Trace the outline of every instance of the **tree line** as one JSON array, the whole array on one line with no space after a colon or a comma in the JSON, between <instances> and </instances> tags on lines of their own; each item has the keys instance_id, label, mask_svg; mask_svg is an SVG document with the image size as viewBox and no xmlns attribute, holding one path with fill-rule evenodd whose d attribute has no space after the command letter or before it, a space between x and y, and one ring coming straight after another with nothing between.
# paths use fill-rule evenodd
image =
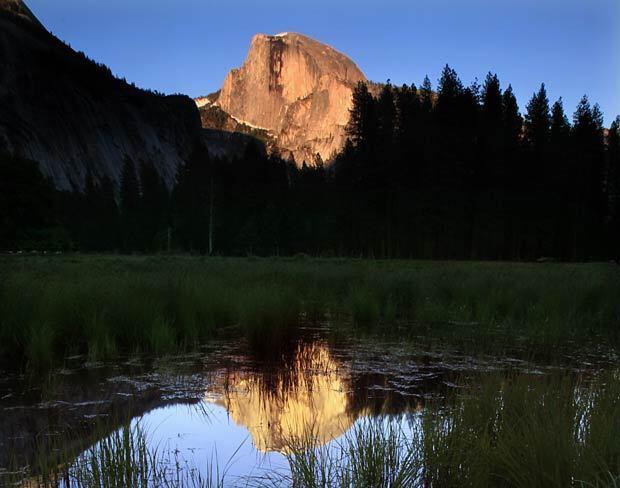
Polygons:
<instances>
[{"instance_id":1,"label":"tree line","mask_svg":"<svg viewBox=\"0 0 620 488\"><path fill-rule=\"evenodd\" d=\"M396 88L387 83L377 97L372 96L365 85L360 84L355 91L349 131L350 141L336 160L335 182L340 198L339 208L343 211L341 233L347 248L363 254L441 258L532 259L550 257L564 260L597 259L617 256L619 245L619 195L618 118L608 132L604 129L602 111L584 95L569 122L561 99L550 105L544 83L527 104L525 114L521 115L511 85L503 91L496 75L488 74L483 85L464 86L454 70L446 65L435 92L427 77L419 89L415 85Z\"/></svg>"},{"instance_id":2,"label":"tree line","mask_svg":"<svg viewBox=\"0 0 620 488\"><path fill-rule=\"evenodd\" d=\"M316 161L299 166L265 150L258 144L249 144L242 157L230 160L211 157L207 149L199 144L179 171L174 186L168 188L151 162L124 160L120 184L116 186L110 179L87 175L83 187L70 192L56 191L39 173L35 163L0 156L0 215L0 249L39 248L101 252L146 252L179 251L227 255L289 255L297 253L381 258L492 259L520 260L546 257L564 260L618 259L620 252L620 118L616 119L609 130L604 129L602 112L584 96L569 121L561 100L550 104L544 85L531 98L522 116L511 86L503 89L497 76L489 73L482 85L464 86L454 70L446 66L435 89L427 77L419 88L414 85L395 86L388 82L373 94L363 82L355 87L346 145L328 168L317 155Z\"/></svg>"}]
</instances>

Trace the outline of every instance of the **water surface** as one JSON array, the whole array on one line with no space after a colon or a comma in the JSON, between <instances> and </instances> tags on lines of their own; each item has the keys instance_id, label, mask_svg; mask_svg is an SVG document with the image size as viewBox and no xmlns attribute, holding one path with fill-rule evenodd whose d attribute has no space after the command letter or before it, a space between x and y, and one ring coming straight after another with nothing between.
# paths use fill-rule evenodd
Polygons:
<instances>
[{"instance_id":1,"label":"water surface","mask_svg":"<svg viewBox=\"0 0 620 488\"><path fill-rule=\"evenodd\" d=\"M35 465L37 453L60 445L76 457L92 445L94 432L103 437L124 426L139 427L146 432L150 446L167 455L170 461L183 463L208 475L213 471L226 472L230 483L287 471L291 443L311 434L315 444L336 448L342 437L369 418L395 419L405 429L414 429L427 402L443 398L447 392L462 389L466 379L499 371L518 371L541 376L559 369L568 369L578 376L589 376L618 363L613 349L569 345L554 353L554 361L532 360L533 354L526 346L511 346L498 355L472 354L445 343L389 340L373 337L362 339L335 339L323 328L308 328L269 354L255 351L241 340L224 340L215 342L195 353L158 359L134 357L112 363L89 363L82 357L68 358L65 368L57 372L50 382L38 383L18 375L6 373L0 378L0 466Z\"/></svg>"}]
</instances>

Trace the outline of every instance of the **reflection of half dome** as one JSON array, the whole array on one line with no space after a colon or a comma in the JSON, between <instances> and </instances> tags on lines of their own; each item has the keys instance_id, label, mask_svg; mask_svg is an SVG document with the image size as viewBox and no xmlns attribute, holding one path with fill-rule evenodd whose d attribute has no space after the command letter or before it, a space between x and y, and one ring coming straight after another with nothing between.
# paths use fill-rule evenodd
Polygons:
<instances>
[{"instance_id":1,"label":"reflection of half dome","mask_svg":"<svg viewBox=\"0 0 620 488\"><path fill-rule=\"evenodd\" d=\"M261 451L275 451L286 452L286 447L291 441L305 439L310 433L316 442L323 444L343 434L355 420L348 411L348 380L325 345L319 344L299 345L294 361L289 369L279 375L270 385L266 385L264 377L256 373L244 372L233 373L222 379L221 391L214 403L224 406L235 423L245 426L250 433L257 449Z\"/></svg>"}]
</instances>

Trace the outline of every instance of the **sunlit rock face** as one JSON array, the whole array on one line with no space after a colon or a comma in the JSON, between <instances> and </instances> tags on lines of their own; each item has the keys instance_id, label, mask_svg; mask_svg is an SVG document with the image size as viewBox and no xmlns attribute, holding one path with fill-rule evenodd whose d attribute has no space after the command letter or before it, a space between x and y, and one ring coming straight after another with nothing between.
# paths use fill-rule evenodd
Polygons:
<instances>
[{"instance_id":1,"label":"sunlit rock face","mask_svg":"<svg viewBox=\"0 0 620 488\"><path fill-rule=\"evenodd\" d=\"M329 46L297 33L283 33L274 36L259 34L253 37L248 55L241 68L232 70L226 78L215 103L238 121L268 131L275 140L275 145L284 156L293 156L298 163L314 164L317 152L325 162L344 146L345 128L348 122L353 87L360 81L367 81L363 73L348 57Z\"/></svg>"},{"instance_id":2,"label":"sunlit rock face","mask_svg":"<svg viewBox=\"0 0 620 488\"><path fill-rule=\"evenodd\" d=\"M349 429L358 415L353 415L349 408L347 375L343 368L331 355L326 346L317 343L310 345L300 345L289 369L268 383L265 377L251 372L238 371L226 376L216 392L212 392L207 400L225 407L234 422L247 428L257 449L264 452L271 451L288 452L290 445L311 440L319 444L323 444L341 435Z\"/></svg>"}]
</instances>

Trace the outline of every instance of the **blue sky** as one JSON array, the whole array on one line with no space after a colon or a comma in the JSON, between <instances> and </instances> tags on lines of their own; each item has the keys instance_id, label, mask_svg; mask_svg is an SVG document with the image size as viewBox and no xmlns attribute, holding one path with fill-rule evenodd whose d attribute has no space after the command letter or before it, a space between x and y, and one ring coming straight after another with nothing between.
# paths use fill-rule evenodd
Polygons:
<instances>
[{"instance_id":1,"label":"blue sky","mask_svg":"<svg viewBox=\"0 0 620 488\"><path fill-rule=\"evenodd\" d=\"M253 33L301 32L329 44L350 56L371 80L419 84L427 73L435 84L446 62L456 69L466 84L478 77L481 82L489 70L498 73L503 84L512 83L522 108L541 82L546 82L551 100L563 95L566 110L570 116L584 92L601 105L607 126L620 111L620 0L363 0L25 0L35 14L56 35L96 60L110 66L114 73L142 86L168 93L183 93L193 96L207 94L219 88L228 70L242 64Z\"/></svg>"}]
</instances>

